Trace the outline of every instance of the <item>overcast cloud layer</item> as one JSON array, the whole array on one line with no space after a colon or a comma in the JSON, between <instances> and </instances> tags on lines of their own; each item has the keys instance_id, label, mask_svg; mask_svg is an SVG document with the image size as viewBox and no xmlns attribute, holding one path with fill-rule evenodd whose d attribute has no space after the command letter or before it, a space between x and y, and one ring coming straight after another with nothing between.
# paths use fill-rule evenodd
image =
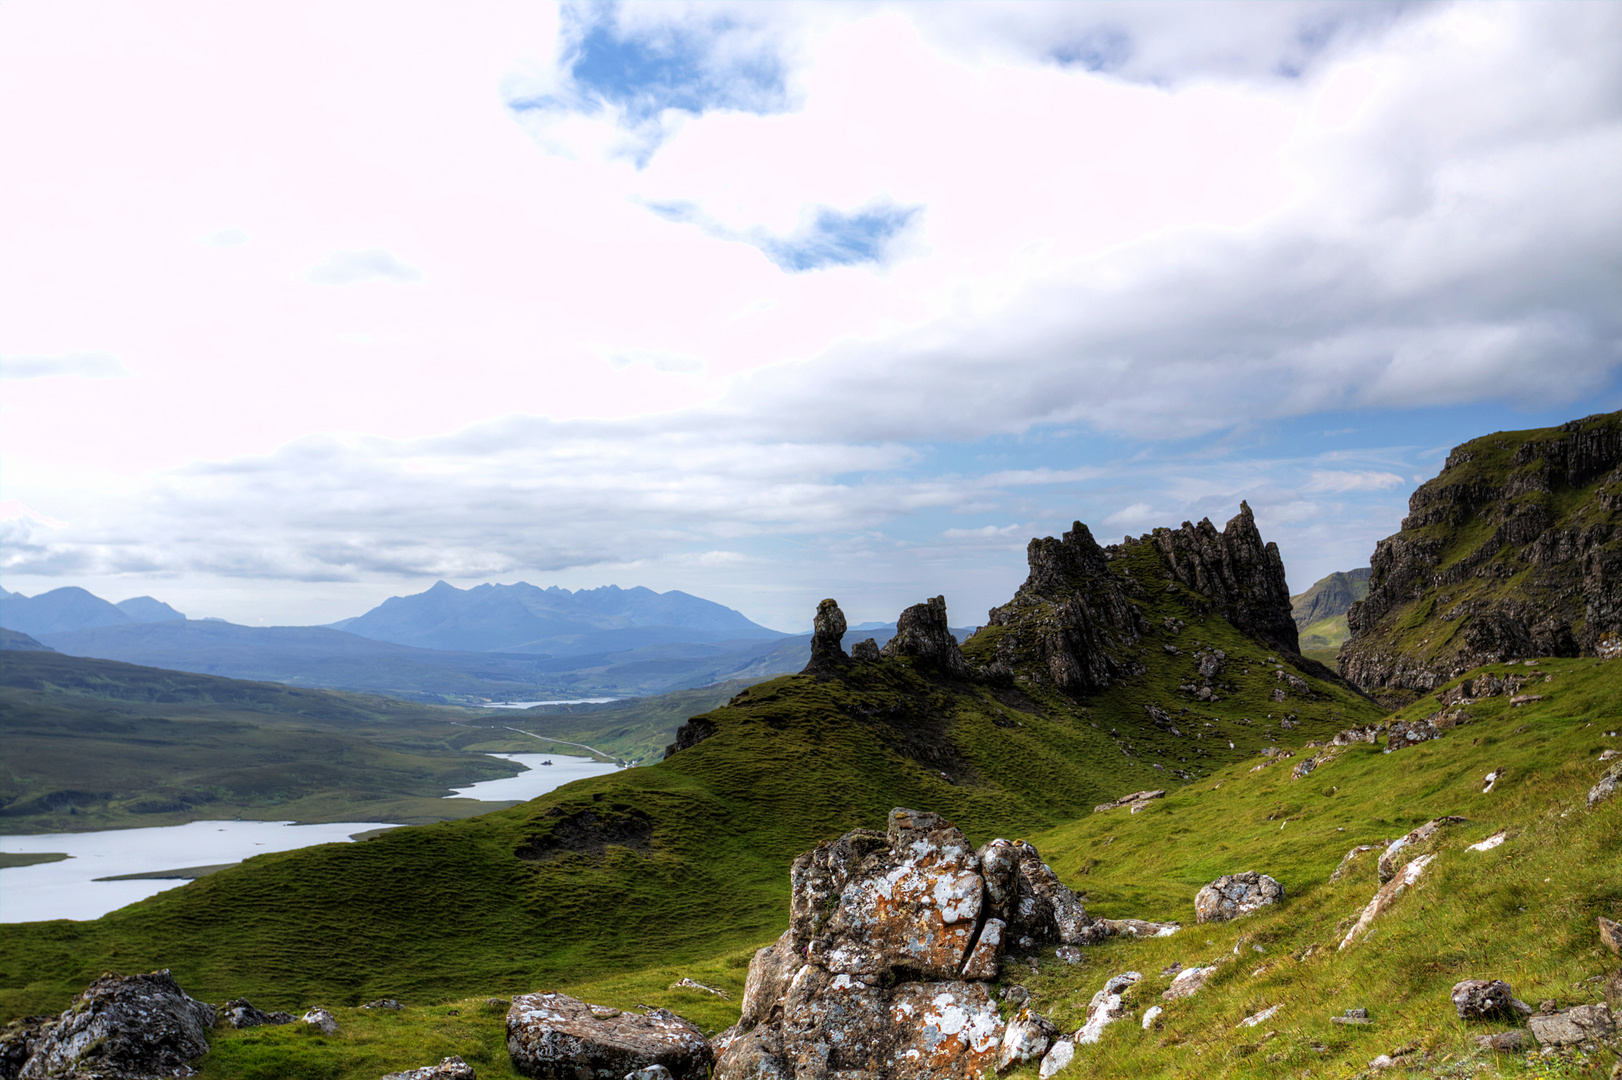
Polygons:
<instances>
[{"instance_id":1,"label":"overcast cloud layer","mask_svg":"<svg viewBox=\"0 0 1622 1080\"><path fill-rule=\"evenodd\" d=\"M425 4L76 4L18 0L0 6L0 141L11 153L0 201L1 575L14 592L81 584L113 600L149 592L189 612L252 623L332 621L436 579L684 588L790 630L833 594L859 622L945 591L956 622L973 624L1022 580L1024 541L1084 519L1103 540L1251 505L1283 550L1293 589L1357 564L1399 523L1408 492L1463 438L1622 408L1622 5L1381 4L483 5L455 13Z\"/></svg>"}]
</instances>

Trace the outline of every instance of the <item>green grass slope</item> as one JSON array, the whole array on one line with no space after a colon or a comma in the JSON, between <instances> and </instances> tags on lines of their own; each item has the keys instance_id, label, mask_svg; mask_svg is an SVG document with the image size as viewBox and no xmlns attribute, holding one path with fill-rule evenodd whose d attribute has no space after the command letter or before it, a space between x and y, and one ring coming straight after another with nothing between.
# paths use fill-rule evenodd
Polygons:
<instances>
[{"instance_id":1,"label":"green grass slope","mask_svg":"<svg viewBox=\"0 0 1622 1080\"><path fill-rule=\"evenodd\" d=\"M1289 735L1323 734L1378 715L1371 703L1335 683L1309 678L1310 696L1274 703L1278 682L1267 651L1215 616L1200 619L1186 590L1141 601L1154 628L1174 613L1187 624L1179 631L1157 629L1141 645L1142 675L1082 703L1033 681L1000 688L927 677L904 660L852 664L844 678L790 676L753 686L705 717L715 734L658 765L580 781L519 807L464 821L393 832L359 845L332 845L261 857L90 922L11 925L0 928L0 1007L9 1015L58 1006L103 969L172 966L187 989L206 998L246 994L269 1005L354 1004L385 994L418 1001L471 993L503 993L695 960L769 936L784 918L787 865L799 851L906 803L941 810L978 835L1032 832L1073 818L1126 791L1203 775ZM1224 648L1229 658L1216 703L1202 703L1183 692L1196 648ZM1147 544L1136 555L1116 560L1111 572L1155 570ZM1177 717L1177 732L1151 721L1150 705Z\"/></svg>"},{"instance_id":2,"label":"green grass slope","mask_svg":"<svg viewBox=\"0 0 1622 1080\"><path fill-rule=\"evenodd\" d=\"M1453 1014L1448 992L1458 979L1502 977L1522 999L1566 1006L1603 1000L1605 976L1618 962L1597 943L1595 916L1622 917L1622 806L1587 808L1583 796L1603 770L1598 753L1616 747L1622 664L1544 660L1543 701L1512 708L1503 697L1469 706L1473 719L1431 743L1390 754L1369 746L1351 746L1301 780L1290 770L1313 751L1296 744L1294 757L1256 770L1257 756L1226 764L1140 813L1085 814L1027 835L1096 915L1181 919L1185 928L1171 938L1115 941L1085 950L1082 964L1066 964L1047 951L1032 965L1006 964L1001 983L1027 986L1035 1008L1067 1030L1080 1024L1088 1001L1109 977L1130 969L1146 976L1126 997L1132 1016L1108 1028L1100 1045L1080 1048L1066 1078L1357 1077L1376 1055L1403 1050L1410 1076L1606 1077L1615 1053L1555 1060L1488 1054L1470 1036L1511 1025L1463 1025ZM643 1004L673 1008L713 1032L734 1023L751 949L775 937L788 921L783 890L752 919L738 919L737 891L708 896L694 883L708 928L676 950L645 942L641 967L589 962L495 978L475 993L411 993L402 1013L375 1013L328 998L344 1029L332 1038L289 1027L217 1033L202 1075L225 1080L295 1075L360 1080L459 1053L485 1077L515 1077L503 1048L505 1004L486 997L516 989L556 988L623 1009ZM1450 813L1470 820L1449 833L1427 875L1377 924L1373 938L1339 951L1338 944L1376 888L1375 851L1364 855L1339 882L1329 877L1352 846L1389 840L1434 817ZM1284 881L1288 898L1275 909L1226 924L1194 925L1193 895L1214 876L1250 868ZM1219 965L1205 989L1182 1002L1162 1002L1172 963ZM976 844L1002 831L982 804L955 815ZM881 826L886 806L876 803L843 821L828 817L821 840L851 825ZM915 777L898 802L939 808L949 804ZM1373 1023L1362 1028L1330 1024L1329 1017L1357 1007L1369 1008ZM722 989L730 1000L670 986L683 975ZM1509 833L1503 846L1480 853L1466 847L1502 829ZM1260 1027L1240 1028L1238 1020L1275 1005L1280 1011ZM1138 1021L1150 1004L1166 1007L1157 1024L1145 1031ZM279 1001L309 1006L320 996L313 990ZM449 836L474 823L411 831ZM1486 773L1504 771L1492 794L1481 792ZM1419 703L1396 717L1416 719L1434 707ZM381 994L401 986L384 977L373 984ZM739 724L771 726L767 711ZM1008 1074L1034 1078L1034 1066Z\"/></svg>"}]
</instances>

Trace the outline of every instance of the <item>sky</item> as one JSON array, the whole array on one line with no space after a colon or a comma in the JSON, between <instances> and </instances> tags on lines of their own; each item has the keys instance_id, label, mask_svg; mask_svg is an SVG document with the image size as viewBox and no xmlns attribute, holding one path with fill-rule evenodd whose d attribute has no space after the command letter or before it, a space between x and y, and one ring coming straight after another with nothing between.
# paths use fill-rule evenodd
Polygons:
<instances>
[{"instance_id":1,"label":"sky","mask_svg":"<svg viewBox=\"0 0 1622 1080\"><path fill-rule=\"evenodd\" d=\"M188 613L256 625L329 623L443 581L684 589L781 630L804 631L825 595L860 623L944 593L953 625L977 625L1025 579L1025 543L1083 520L1103 543L1208 516L1220 527L1247 500L1298 593L1327 573L1362 566L1454 444L1494 431L1548 426L1622 405L1622 3L842 3L474 4L6 0L0 27L0 585L29 595L75 584L113 601L150 594Z\"/></svg>"}]
</instances>

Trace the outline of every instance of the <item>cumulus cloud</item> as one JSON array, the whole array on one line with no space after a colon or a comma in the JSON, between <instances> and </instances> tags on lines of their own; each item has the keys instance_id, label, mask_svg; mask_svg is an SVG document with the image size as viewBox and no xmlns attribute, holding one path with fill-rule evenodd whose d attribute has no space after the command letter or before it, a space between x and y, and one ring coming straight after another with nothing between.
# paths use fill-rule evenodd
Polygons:
<instances>
[{"instance_id":1,"label":"cumulus cloud","mask_svg":"<svg viewBox=\"0 0 1622 1080\"><path fill-rule=\"evenodd\" d=\"M423 281L424 276L421 270L406 263L385 249L373 248L362 250L333 250L304 273L305 279L315 284L340 286L368 282L386 282L396 284L415 284Z\"/></svg>"}]
</instances>

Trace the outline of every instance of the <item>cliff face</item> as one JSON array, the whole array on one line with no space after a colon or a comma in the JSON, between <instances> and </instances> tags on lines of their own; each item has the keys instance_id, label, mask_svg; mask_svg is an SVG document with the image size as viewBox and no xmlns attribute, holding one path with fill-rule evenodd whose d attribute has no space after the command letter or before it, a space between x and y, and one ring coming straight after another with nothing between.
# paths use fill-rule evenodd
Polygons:
<instances>
[{"instance_id":1,"label":"cliff face","mask_svg":"<svg viewBox=\"0 0 1622 1080\"><path fill-rule=\"evenodd\" d=\"M1150 589L1187 590L1189 604L1196 612L1219 614L1245 634L1292 655L1300 651L1282 561L1276 545L1262 540L1247 503L1220 533L1208 519L1173 530L1164 528L1104 549L1080 521L1060 539L1032 539L1028 548L1030 576L1011 602L990 612L987 625L1005 631L996 638L995 660L987 666L987 676L1006 676L1023 663L1036 660L1055 684L1072 693L1094 692L1142 671L1139 647L1147 628L1136 600L1142 600ZM1112 571L1111 564L1139 549L1144 544L1157 555L1157 572L1150 580Z\"/></svg>"},{"instance_id":2,"label":"cliff face","mask_svg":"<svg viewBox=\"0 0 1622 1080\"><path fill-rule=\"evenodd\" d=\"M1397 701L1427 691L1482 664L1525 657L1593 655L1604 637L1622 631L1622 412L1592 416L1555 428L1493 434L1456 447L1439 475L1415 491L1400 533L1380 541L1372 558L1369 596L1347 612L1351 636L1338 658L1341 674L1359 686Z\"/></svg>"},{"instance_id":3,"label":"cliff face","mask_svg":"<svg viewBox=\"0 0 1622 1080\"><path fill-rule=\"evenodd\" d=\"M1304 593L1292 598L1292 616L1298 628L1302 630L1319 621L1342 615L1356 602L1366 598L1371 571L1368 566L1350 571L1333 573L1315 583Z\"/></svg>"}]
</instances>

